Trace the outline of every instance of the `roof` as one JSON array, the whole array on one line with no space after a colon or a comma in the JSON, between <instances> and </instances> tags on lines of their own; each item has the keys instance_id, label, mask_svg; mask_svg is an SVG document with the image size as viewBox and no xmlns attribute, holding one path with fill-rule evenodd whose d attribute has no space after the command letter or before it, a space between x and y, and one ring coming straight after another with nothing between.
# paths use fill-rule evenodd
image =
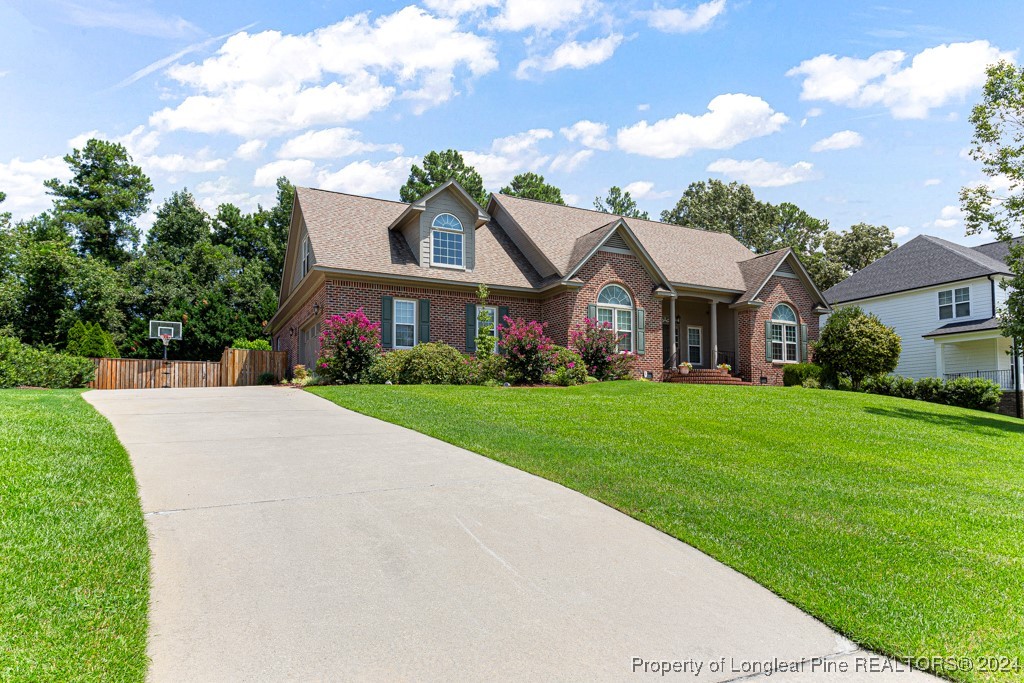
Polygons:
<instances>
[{"instance_id":1,"label":"roof","mask_svg":"<svg viewBox=\"0 0 1024 683\"><path fill-rule=\"evenodd\" d=\"M972 249L1000 262L1005 263L1009 255L1010 243L1003 241L997 241L973 247ZM1012 244L1018 245L1024 242L1024 237L1019 237L1012 240Z\"/></svg>"},{"instance_id":2,"label":"roof","mask_svg":"<svg viewBox=\"0 0 1024 683\"><path fill-rule=\"evenodd\" d=\"M920 235L829 289L824 294L829 303L839 303L992 275L1010 273L1006 264L981 251L928 235Z\"/></svg>"},{"instance_id":3,"label":"roof","mask_svg":"<svg viewBox=\"0 0 1024 683\"><path fill-rule=\"evenodd\" d=\"M766 253L739 263L740 269L746 283L746 290L735 303L745 303L754 299L763 287L766 282L791 251L787 248Z\"/></svg>"},{"instance_id":4,"label":"roof","mask_svg":"<svg viewBox=\"0 0 1024 683\"><path fill-rule=\"evenodd\" d=\"M652 259L672 283L743 292L748 286L738 263L754 258L754 254L729 234L707 231L647 220L618 216L598 211L554 204L504 195L495 195L495 198L562 275L570 272L580 257L584 244L577 244L587 235L610 225L617 219L623 220ZM593 235L594 244L600 239Z\"/></svg>"},{"instance_id":5,"label":"roof","mask_svg":"<svg viewBox=\"0 0 1024 683\"><path fill-rule=\"evenodd\" d=\"M430 272L421 267L402 234L387 228L409 208L410 204L302 187L296 187L296 199L309 234L317 266L398 276L430 277ZM475 267L473 271L445 270L441 279L469 284L485 283L490 285L529 288L541 287L546 283L501 227L491 221L476 229Z\"/></svg>"},{"instance_id":6,"label":"roof","mask_svg":"<svg viewBox=\"0 0 1024 683\"><path fill-rule=\"evenodd\" d=\"M942 326L922 336L929 337L972 332L986 331L1000 329L1000 324L997 317L993 317L988 319L980 321L952 322Z\"/></svg>"}]
</instances>

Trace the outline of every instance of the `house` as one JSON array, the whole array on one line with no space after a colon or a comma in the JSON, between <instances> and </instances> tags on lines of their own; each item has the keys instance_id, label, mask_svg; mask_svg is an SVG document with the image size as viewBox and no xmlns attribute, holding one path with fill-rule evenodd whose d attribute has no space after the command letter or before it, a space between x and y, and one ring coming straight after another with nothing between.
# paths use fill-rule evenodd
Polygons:
<instances>
[{"instance_id":1,"label":"house","mask_svg":"<svg viewBox=\"0 0 1024 683\"><path fill-rule=\"evenodd\" d=\"M895 373L913 378L936 377L950 379L958 377L983 377L998 382L1008 395L1004 401L1008 408L1017 402L1013 392L1021 387L1021 359L1010 339L1002 335L998 320L999 307L1006 301L1007 291L999 284L1011 276L1006 260L1010 247L1002 241L970 248L935 237L923 235L915 238L825 292L828 302L835 308L856 305L895 329L902 339L902 353Z\"/></svg>"},{"instance_id":2,"label":"house","mask_svg":"<svg viewBox=\"0 0 1024 683\"><path fill-rule=\"evenodd\" d=\"M818 337L818 316L829 309L797 257L788 248L757 256L731 236L503 195L491 195L486 207L479 206L455 181L449 181L413 204L299 187L296 191L278 311L269 324L275 350L288 350L290 363L310 365L317 359L319 327L325 316L362 308L371 319L382 323L382 341L385 348L406 348L425 341L443 341L465 352L474 352L478 310L475 293L478 282L489 286L488 316L500 320L507 316L539 320L556 344L568 345L570 331L589 317L608 323L617 333L621 350L637 352L643 375L661 380L684 359L718 377L717 363L729 363L736 375L755 383L780 384L783 365L806 359L808 341Z\"/></svg>"}]
</instances>

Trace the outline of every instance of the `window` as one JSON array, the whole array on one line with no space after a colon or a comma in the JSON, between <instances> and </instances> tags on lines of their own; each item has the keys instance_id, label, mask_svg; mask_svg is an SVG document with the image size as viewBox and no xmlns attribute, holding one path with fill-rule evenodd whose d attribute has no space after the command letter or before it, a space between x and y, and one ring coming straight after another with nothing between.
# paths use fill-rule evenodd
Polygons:
<instances>
[{"instance_id":1,"label":"window","mask_svg":"<svg viewBox=\"0 0 1024 683\"><path fill-rule=\"evenodd\" d=\"M632 351L634 347L634 335L632 299L623 287L612 284L603 288L598 296L597 315L598 322L606 325L615 331L618 341L618 351Z\"/></svg>"},{"instance_id":2,"label":"window","mask_svg":"<svg viewBox=\"0 0 1024 683\"><path fill-rule=\"evenodd\" d=\"M431 239L432 243L432 265L462 268L464 264L463 233L463 225L453 214L443 213L435 217L432 223Z\"/></svg>"},{"instance_id":3,"label":"window","mask_svg":"<svg viewBox=\"0 0 1024 683\"><path fill-rule=\"evenodd\" d=\"M416 302L411 300L394 299L394 348L412 348L416 343Z\"/></svg>"},{"instance_id":4,"label":"window","mask_svg":"<svg viewBox=\"0 0 1024 683\"><path fill-rule=\"evenodd\" d=\"M702 365L702 327L687 326L688 355L687 360L694 365Z\"/></svg>"},{"instance_id":5,"label":"window","mask_svg":"<svg viewBox=\"0 0 1024 683\"><path fill-rule=\"evenodd\" d=\"M971 315L970 303L970 287L951 289L938 292L939 314L939 320L946 320L955 318L968 317Z\"/></svg>"},{"instance_id":6,"label":"window","mask_svg":"<svg viewBox=\"0 0 1024 683\"><path fill-rule=\"evenodd\" d=\"M302 250L301 273L303 277L310 271L312 264L312 254L311 243L308 236L302 241Z\"/></svg>"},{"instance_id":7,"label":"window","mask_svg":"<svg viewBox=\"0 0 1024 683\"><path fill-rule=\"evenodd\" d=\"M773 361L788 362L798 362L798 342L799 336L797 326L797 316L791 307L785 304L778 304L773 311L770 324L771 357Z\"/></svg>"},{"instance_id":8,"label":"window","mask_svg":"<svg viewBox=\"0 0 1024 683\"><path fill-rule=\"evenodd\" d=\"M487 306L477 306L477 315L476 330L478 337L483 326L489 325L491 329L491 334L494 338L494 345L493 352L497 354L497 333L496 328L498 323L497 319L498 315L498 311L497 307ZM485 312L487 322L481 322L480 312Z\"/></svg>"}]
</instances>

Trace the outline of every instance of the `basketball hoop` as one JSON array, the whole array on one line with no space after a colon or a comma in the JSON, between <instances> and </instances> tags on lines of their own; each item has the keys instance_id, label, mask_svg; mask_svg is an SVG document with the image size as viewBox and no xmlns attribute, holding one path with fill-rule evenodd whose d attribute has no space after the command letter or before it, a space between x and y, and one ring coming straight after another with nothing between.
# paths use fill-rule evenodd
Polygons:
<instances>
[{"instance_id":1,"label":"basketball hoop","mask_svg":"<svg viewBox=\"0 0 1024 683\"><path fill-rule=\"evenodd\" d=\"M159 337L162 341L163 345L166 347L172 339L173 335L169 333L159 334Z\"/></svg>"},{"instance_id":2,"label":"basketball hoop","mask_svg":"<svg viewBox=\"0 0 1024 683\"><path fill-rule=\"evenodd\" d=\"M163 321L151 320L149 324L151 339L160 339L164 348L164 361L167 362L167 354L169 343L175 340L181 340L182 323L175 321Z\"/></svg>"}]
</instances>

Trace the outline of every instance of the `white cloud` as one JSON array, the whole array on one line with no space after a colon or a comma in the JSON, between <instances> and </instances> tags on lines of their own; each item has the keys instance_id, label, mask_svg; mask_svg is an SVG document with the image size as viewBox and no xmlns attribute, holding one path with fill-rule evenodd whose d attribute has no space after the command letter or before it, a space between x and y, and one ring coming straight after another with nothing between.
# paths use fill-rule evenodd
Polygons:
<instances>
[{"instance_id":1,"label":"white cloud","mask_svg":"<svg viewBox=\"0 0 1024 683\"><path fill-rule=\"evenodd\" d=\"M488 24L491 28L508 31L521 31L534 28L539 31L551 31L576 21L593 11L598 3L594 0L559 0L555 2L548 0L506 0L501 12Z\"/></svg>"},{"instance_id":2,"label":"white cloud","mask_svg":"<svg viewBox=\"0 0 1024 683\"><path fill-rule=\"evenodd\" d=\"M863 137L857 132L849 130L843 130L835 133L814 143L810 149L811 152L834 151L860 147L863 143Z\"/></svg>"},{"instance_id":3,"label":"white cloud","mask_svg":"<svg viewBox=\"0 0 1024 683\"><path fill-rule=\"evenodd\" d=\"M331 158L338 158L368 152L384 150L399 154L403 151L401 145L393 144L377 144L365 142L359 138L359 132L348 128L339 127L307 132L286 141L277 152L277 158L308 158L312 159Z\"/></svg>"},{"instance_id":4,"label":"white cloud","mask_svg":"<svg viewBox=\"0 0 1024 683\"><path fill-rule=\"evenodd\" d=\"M242 32L229 37L215 55L201 62L170 67L168 76L195 91L179 104L153 113L150 125L171 130L182 129L208 133L225 132L251 137L279 134L313 126L336 124L361 119L390 105L396 97L413 100L416 111L440 104L457 94L454 83L457 71L476 77L498 68L493 40L459 30L457 19L434 17L414 5L372 20L367 12L299 36L270 30L253 34Z\"/></svg>"},{"instance_id":5,"label":"white cloud","mask_svg":"<svg viewBox=\"0 0 1024 683\"><path fill-rule=\"evenodd\" d=\"M939 217L925 226L943 230L948 230L960 224L964 214L958 205L947 205L941 209Z\"/></svg>"},{"instance_id":6,"label":"white cloud","mask_svg":"<svg viewBox=\"0 0 1024 683\"><path fill-rule=\"evenodd\" d=\"M110 28L134 34L164 38L180 38L198 35L203 32L196 25L178 16L164 15L146 7L141 3L124 5L106 0L94 0L79 2L64 1L58 3L65 13L61 18L75 25L87 28Z\"/></svg>"},{"instance_id":7,"label":"white cloud","mask_svg":"<svg viewBox=\"0 0 1024 683\"><path fill-rule=\"evenodd\" d=\"M633 198L638 200L645 199L661 199L672 195L671 191L654 191L654 183L647 181L636 181L626 185L622 189L630 194Z\"/></svg>"},{"instance_id":8,"label":"white cloud","mask_svg":"<svg viewBox=\"0 0 1024 683\"><path fill-rule=\"evenodd\" d=\"M581 165L586 161L593 156L595 150L589 149L573 152L564 152L557 155L552 160L549 168L553 171L559 171L567 173L572 173Z\"/></svg>"},{"instance_id":9,"label":"white cloud","mask_svg":"<svg viewBox=\"0 0 1024 683\"><path fill-rule=\"evenodd\" d=\"M697 116L681 113L672 118L660 120L652 124L645 121L617 130L617 147L627 152L659 158L674 158L684 156L700 149L726 149L748 140L777 132L789 120L786 115L775 111L761 98L745 94L723 94L712 99L708 106L708 112Z\"/></svg>"},{"instance_id":10,"label":"white cloud","mask_svg":"<svg viewBox=\"0 0 1024 683\"><path fill-rule=\"evenodd\" d=\"M725 0L712 0L698 5L695 9L667 8L656 7L652 10L644 13L650 26L657 30L672 33L686 33L705 30L710 27L713 21L725 11L726 5Z\"/></svg>"},{"instance_id":11,"label":"white cloud","mask_svg":"<svg viewBox=\"0 0 1024 683\"><path fill-rule=\"evenodd\" d=\"M945 44L926 49L914 56L909 66L900 68L908 56L904 52L896 50L878 52L865 59L823 54L803 62L787 72L788 76L803 77L801 99L826 101L851 107L866 107L880 104L888 108L895 119L925 119L931 110L954 101L962 101L966 95L984 84L986 65L1003 59L1012 60L1015 53L1000 50L986 41L980 40L974 42Z\"/></svg>"},{"instance_id":12,"label":"white cloud","mask_svg":"<svg viewBox=\"0 0 1024 683\"><path fill-rule=\"evenodd\" d=\"M255 210L261 201L261 196L236 189L235 179L225 176L221 176L215 180L205 181L196 185L194 190L199 206L211 214L215 214L217 209L220 205L230 203L245 211Z\"/></svg>"},{"instance_id":13,"label":"white cloud","mask_svg":"<svg viewBox=\"0 0 1024 683\"><path fill-rule=\"evenodd\" d=\"M546 164L549 158L539 151L538 144L542 141L552 138L554 133L547 129L532 129L521 133L493 140L489 151L484 153L469 151L461 152L467 164L474 166L483 178L485 186L496 187L508 182L512 176L519 172L536 169Z\"/></svg>"},{"instance_id":14,"label":"white cloud","mask_svg":"<svg viewBox=\"0 0 1024 683\"><path fill-rule=\"evenodd\" d=\"M336 172L321 172L318 178L319 188L361 195L379 195L397 196L398 190L407 178L411 165L420 161L415 157L400 157L376 163L363 160L351 163Z\"/></svg>"},{"instance_id":15,"label":"white cloud","mask_svg":"<svg viewBox=\"0 0 1024 683\"><path fill-rule=\"evenodd\" d=\"M82 149L90 138L110 141L123 145L136 162L141 164L147 156L152 154L160 144L160 132L151 129L147 130L144 125L139 125L123 136L110 136L98 130L84 132L68 140L67 144L70 149Z\"/></svg>"},{"instance_id":16,"label":"white cloud","mask_svg":"<svg viewBox=\"0 0 1024 683\"><path fill-rule=\"evenodd\" d=\"M26 161L16 158L7 163L0 163L0 191L6 192L7 198L0 206L0 212L10 212L15 219L27 218L51 207L52 199L46 193L43 182L55 177L67 182L71 176L70 170L61 157L44 157L39 159Z\"/></svg>"},{"instance_id":17,"label":"white cloud","mask_svg":"<svg viewBox=\"0 0 1024 683\"><path fill-rule=\"evenodd\" d=\"M924 181L923 184L924 187L936 186L941 184L942 180L938 178L929 178Z\"/></svg>"},{"instance_id":18,"label":"white cloud","mask_svg":"<svg viewBox=\"0 0 1024 683\"><path fill-rule=\"evenodd\" d=\"M599 123L584 119L577 122L571 126L560 128L561 134L570 141L577 142L588 148L606 151L610 149L611 145L606 136L608 128L607 124Z\"/></svg>"},{"instance_id":19,"label":"white cloud","mask_svg":"<svg viewBox=\"0 0 1024 683\"><path fill-rule=\"evenodd\" d=\"M268 163L256 169L253 180L253 184L258 187L274 187L278 178L285 175L293 184L300 184L307 183L316 177L316 167L313 161L305 159L293 159L291 160L280 160Z\"/></svg>"},{"instance_id":20,"label":"white cloud","mask_svg":"<svg viewBox=\"0 0 1024 683\"><path fill-rule=\"evenodd\" d=\"M252 139L240 144L235 151L235 156L241 159L251 161L257 159L266 146L266 141L259 139Z\"/></svg>"},{"instance_id":21,"label":"white cloud","mask_svg":"<svg viewBox=\"0 0 1024 683\"><path fill-rule=\"evenodd\" d=\"M548 72L556 71L564 68L583 69L602 63L612 57L616 49L624 40L623 35L614 33L602 38L598 38L582 43L572 40L559 45L550 55L524 59L517 67L516 77L520 79L528 78L533 71Z\"/></svg>"},{"instance_id":22,"label":"white cloud","mask_svg":"<svg viewBox=\"0 0 1024 683\"><path fill-rule=\"evenodd\" d=\"M644 111L648 111L650 108L650 104L648 103L642 103L637 105L637 111L643 112Z\"/></svg>"},{"instance_id":23,"label":"white cloud","mask_svg":"<svg viewBox=\"0 0 1024 683\"><path fill-rule=\"evenodd\" d=\"M709 172L719 173L732 180L736 180L754 187L782 187L814 179L818 176L810 162L798 162L788 167L778 163L767 161L761 158L753 160L738 160L723 158L713 162L705 169Z\"/></svg>"},{"instance_id":24,"label":"white cloud","mask_svg":"<svg viewBox=\"0 0 1024 683\"><path fill-rule=\"evenodd\" d=\"M909 235L911 229L907 226L899 226L893 229L894 237L898 240L903 238Z\"/></svg>"},{"instance_id":25,"label":"white cloud","mask_svg":"<svg viewBox=\"0 0 1024 683\"><path fill-rule=\"evenodd\" d=\"M800 123L800 127L804 127L808 122L811 118L820 117L823 113L823 109L815 107L808 110L805 116Z\"/></svg>"},{"instance_id":26,"label":"white cloud","mask_svg":"<svg viewBox=\"0 0 1024 683\"><path fill-rule=\"evenodd\" d=\"M466 14L475 14L480 13L490 8L500 6L502 0L424 0L423 5L434 11L447 16L458 16Z\"/></svg>"},{"instance_id":27,"label":"white cloud","mask_svg":"<svg viewBox=\"0 0 1024 683\"><path fill-rule=\"evenodd\" d=\"M146 172L157 171L174 176L184 173L204 173L222 170L227 165L227 159L210 158L207 151L195 156L187 156L177 153L165 155L154 155L145 157L140 160L140 164Z\"/></svg>"}]
</instances>

